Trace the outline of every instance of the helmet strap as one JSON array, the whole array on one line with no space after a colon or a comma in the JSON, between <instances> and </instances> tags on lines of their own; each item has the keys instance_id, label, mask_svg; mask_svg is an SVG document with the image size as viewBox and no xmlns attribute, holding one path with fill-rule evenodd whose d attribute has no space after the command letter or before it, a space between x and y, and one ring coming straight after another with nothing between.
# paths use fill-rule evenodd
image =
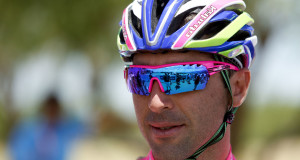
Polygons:
<instances>
[{"instance_id":1,"label":"helmet strap","mask_svg":"<svg viewBox=\"0 0 300 160\"><path fill-rule=\"evenodd\" d=\"M225 83L229 91L231 98L231 100L229 108L226 113L224 117L223 123L221 125L214 135L203 145L192 155L188 158L184 160L196 160L196 158L210 146L220 141L225 135L228 124L230 124L233 122L234 118L234 116L238 108L233 108L232 104L233 100L232 91L229 78L229 74L228 70L222 70L221 73ZM214 54L214 59L215 57L216 61L220 61L224 62L224 58Z\"/></svg>"}]
</instances>

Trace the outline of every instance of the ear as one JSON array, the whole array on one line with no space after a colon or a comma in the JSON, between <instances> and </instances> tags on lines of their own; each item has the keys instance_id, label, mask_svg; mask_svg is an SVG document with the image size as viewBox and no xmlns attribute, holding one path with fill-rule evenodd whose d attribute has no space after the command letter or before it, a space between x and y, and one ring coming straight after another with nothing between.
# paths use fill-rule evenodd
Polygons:
<instances>
[{"instance_id":1,"label":"ear","mask_svg":"<svg viewBox=\"0 0 300 160\"><path fill-rule=\"evenodd\" d=\"M243 103L246 98L248 91L250 83L251 75L250 71L249 70L244 68L234 73L230 79L231 86L232 90L233 102L233 107L239 107Z\"/></svg>"}]
</instances>

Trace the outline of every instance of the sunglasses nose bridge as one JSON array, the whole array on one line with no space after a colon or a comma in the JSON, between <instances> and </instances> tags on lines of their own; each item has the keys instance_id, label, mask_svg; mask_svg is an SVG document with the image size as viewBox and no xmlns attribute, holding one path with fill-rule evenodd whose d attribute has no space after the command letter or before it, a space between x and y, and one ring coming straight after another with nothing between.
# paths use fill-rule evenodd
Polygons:
<instances>
[{"instance_id":1,"label":"sunglasses nose bridge","mask_svg":"<svg viewBox=\"0 0 300 160\"><path fill-rule=\"evenodd\" d=\"M149 90L148 88L149 93L151 93L153 86L154 81L157 81L161 90L161 92L165 92L163 87L160 81L157 77L152 77L154 78L151 78L149 85Z\"/></svg>"}]
</instances>

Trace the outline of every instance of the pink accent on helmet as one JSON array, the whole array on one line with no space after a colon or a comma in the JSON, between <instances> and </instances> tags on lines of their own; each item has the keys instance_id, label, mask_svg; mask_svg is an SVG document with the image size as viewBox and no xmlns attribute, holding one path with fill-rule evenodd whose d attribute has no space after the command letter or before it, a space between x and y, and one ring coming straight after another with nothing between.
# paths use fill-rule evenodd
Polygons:
<instances>
[{"instance_id":1,"label":"pink accent on helmet","mask_svg":"<svg viewBox=\"0 0 300 160\"><path fill-rule=\"evenodd\" d=\"M151 93L153 85L153 81L156 80L158 83L162 92L165 92L163 87L160 81L157 77L153 77L150 81L148 92Z\"/></svg>"},{"instance_id":2,"label":"pink accent on helmet","mask_svg":"<svg viewBox=\"0 0 300 160\"><path fill-rule=\"evenodd\" d=\"M136 49L131 32L129 32L130 30L128 22L128 8L131 6L128 6L123 12L122 24L122 28L123 36L129 50L131 51L135 51Z\"/></svg>"},{"instance_id":3,"label":"pink accent on helmet","mask_svg":"<svg viewBox=\"0 0 300 160\"><path fill-rule=\"evenodd\" d=\"M209 5L207 5L198 13L181 34L177 40L175 42L172 47L172 49L182 49L188 41L192 39L198 32L198 31L206 25L208 21L212 18L219 12L225 8L232 5L240 3L244 4L243 0L216 0L216 1Z\"/></svg>"},{"instance_id":4,"label":"pink accent on helmet","mask_svg":"<svg viewBox=\"0 0 300 160\"><path fill-rule=\"evenodd\" d=\"M238 67L237 67L232 64L224 62L216 61L196 61L194 62L186 62L176 63L160 65L150 66L152 65L130 65L129 67L145 68L152 69L162 68L167 67L179 65L192 65L197 64L205 66L206 68L219 67L221 65L229 65L230 67L229 69L235 70L239 70Z\"/></svg>"}]
</instances>

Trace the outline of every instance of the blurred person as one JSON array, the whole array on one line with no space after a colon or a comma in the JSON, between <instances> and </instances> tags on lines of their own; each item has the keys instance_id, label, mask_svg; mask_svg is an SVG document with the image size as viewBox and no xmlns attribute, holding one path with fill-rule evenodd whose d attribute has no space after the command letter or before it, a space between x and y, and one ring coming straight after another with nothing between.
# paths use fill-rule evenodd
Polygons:
<instances>
[{"instance_id":1,"label":"blurred person","mask_svg":"<svg viewBox=\"0 0 300 160\"><path fill-rule=\"evenodd\" d=\"M46 100L40 111L39 117L29 120L21 121L13 130L11 134L9 145L12 160L65 160L67 156L67 153L75 139L84 132L83 125L79 121L74 118L69 118L64 115L63 114L62 108L57 98L53 94L46 99Z\"/></svg>"},{"instance_id":2,"label":"blurred person","mask_svg":"<svg viewBox=\"0 0 300 160\"><path fill-rule=\"evenodd\" d=\"M141 132L147 141L151 149L148 155L140 160L181 160L185 159L196 160L235 160L230 143L230 125L238 108L245 101L250 82L250 67L255 55L254 45L258 42L251 25L254 21L248 13L244 12L246 6L243 0L135 0L124 10L121 23L121 27L118 37L118 45L121 57L127 64L124 72L127 85L129 90L132 94L137 121ZM181 73L197 75L203 75L200 83L200 77L193 83L189 83L175 90L169 89L169 82L165 80L166 75L175 75ZM138 76L143 78L146 83L142 86L132 85ZM141 88L147 88L146 93L136 92ZM143 74L153 72L151 79Z\"/></svg>"}]
</instances>

